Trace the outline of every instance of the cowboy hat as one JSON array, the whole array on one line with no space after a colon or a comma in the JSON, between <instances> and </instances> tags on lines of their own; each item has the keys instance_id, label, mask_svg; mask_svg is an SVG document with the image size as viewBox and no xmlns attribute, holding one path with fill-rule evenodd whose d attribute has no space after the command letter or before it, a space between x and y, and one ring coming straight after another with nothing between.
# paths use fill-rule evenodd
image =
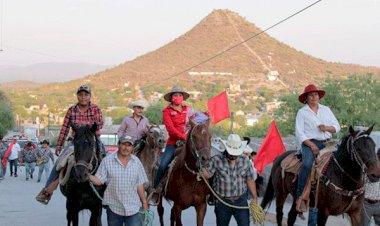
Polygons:
<instances>
[{"instance_id":1,"label":"cowboy hat","mask_svg":"<svg viewBox=\"0 0 380 226\"><path fill-rule=\"evenodd\" d=\"M309 84L311 85L306 86L303 93L298 97L298 100L303 104L307 103L306 102L306 100L308 93L313 92L318 92L319 96L319 99L322 99L325 94L325 92L326 91L317 89L317 87L313 84Z\"/></svg>"},{"instance_id":2,"label":"cowboy hat","mask_svg":"<svg viewBox=\"0 0 380 226\"><path fill-rule=\"evenodd\" d=\"M132 103L128 105L128 108L132 109L137 106L137 107L146 108L146 106L145 101L144 101L140 99L141 100L136 100L132 102Z\"/></svg>"},{"instance_id":3,"label":"cowboy hat","mask_svg":"<svg viewBox=\"0 0 380 226\"><path fill-rule=\"evenodd\" d=\"M227 139L228 140L221 140L221 141L225 147L225 148L228 153L229 154L233 156L238 156L242 154L246 147L247 143L247 141L242 141L239 135L235 134L230 134Z\"/></svg>"},{"instance_id":4,"label":"cowboy hat","mask_svg":"<svg viewBox=\"0 0 380 226\"><path fill-rule=\"evenodd\" d=\"M171 98L172 94L177 93L182 93L183 97L183 101L184 100L188 99L190 95L188 94L190 93L185 92L181 87L175 86L173 87L172 87L171 91L167 93L164 95L164 99L169 102L171 102Z\"/></svg>"}]
</instances>

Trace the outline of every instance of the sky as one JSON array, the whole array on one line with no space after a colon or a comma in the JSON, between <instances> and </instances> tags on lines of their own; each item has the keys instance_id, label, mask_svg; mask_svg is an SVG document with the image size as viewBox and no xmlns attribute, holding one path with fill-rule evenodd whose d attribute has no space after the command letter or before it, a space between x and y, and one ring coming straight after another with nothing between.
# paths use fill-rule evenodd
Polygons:
<instances>
[{"instance_id":1,"label":"sky","mask_svg":"<svg viewBox=\"0 0 380 226\"><path fill-rule=\"evenodd\" d=\"M118 65L161 47L188 31L215 9L229 9L236 12L258 27L263 30L316 1L304 0L193 0L189 1L177 0L35 0L0 0L0 60L0 65L26 65L49 62L81 62L105 65ZM327 61L357 64L380 67L380 0L323 0L312 7L268 31L270 35L278 40L291 46L298 50Z\"/></svg>"}]
</instances>

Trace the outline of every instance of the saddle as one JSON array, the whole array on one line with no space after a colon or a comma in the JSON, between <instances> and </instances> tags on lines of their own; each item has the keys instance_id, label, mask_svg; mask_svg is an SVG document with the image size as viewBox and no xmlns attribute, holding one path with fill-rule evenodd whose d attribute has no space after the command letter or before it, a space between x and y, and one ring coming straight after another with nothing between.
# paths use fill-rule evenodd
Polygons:
<instances>
[{"instance_id":1,"label":"saddle","mask_svg":"<svg viewBox=\"0 0 380 226\"><path fill-rule=\"evenodd\" d=\"M62 156L61 155L57 161L56 171L60 171L59 176L59 184L63 186L65 185L69 178L71 170L74 165L74 148L72 147L65 152L64 152Z\"/></svg>"}]
</instances>

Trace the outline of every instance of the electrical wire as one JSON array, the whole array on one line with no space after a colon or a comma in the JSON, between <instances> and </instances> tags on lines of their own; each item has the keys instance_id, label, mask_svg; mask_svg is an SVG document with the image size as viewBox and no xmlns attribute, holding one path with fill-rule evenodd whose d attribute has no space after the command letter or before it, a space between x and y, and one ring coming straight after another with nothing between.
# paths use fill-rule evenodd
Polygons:
<instances>
[{"instance_id":1,"label":"electrical wire","mask_svg":"<svg viewBox=\"0 0 380 226\"><path fill-rule=\"evenodd\" d=\"M160 81L156 81L152 84L141 88L145 89L157 84L163 82L180 75L181 74L191 70L192 69L203 64L212 60L235 48L248 41L260 35L273 28L286 21L300 13L310 8L318 3L323 0L317 0L317 1L309 5L294 13L287 17L272 25L258 33L257 33L246 39L222 51L213 56L206 59L202 61L179 72L169 76L167 78L161 79Z\"/></svg>"}]
</instances>

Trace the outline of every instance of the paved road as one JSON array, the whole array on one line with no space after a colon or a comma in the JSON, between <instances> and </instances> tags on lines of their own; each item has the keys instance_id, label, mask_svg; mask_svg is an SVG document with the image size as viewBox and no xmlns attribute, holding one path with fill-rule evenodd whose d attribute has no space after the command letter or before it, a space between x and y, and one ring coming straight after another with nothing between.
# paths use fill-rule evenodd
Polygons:
<instances>
[{"instance_id":1,"label":"paved road","mask_svg":"<svg viewBox=\"0 0 380 226\"><path fill-rule=\"evenodd\" d=\"M13 226L62 226L66 225L66 221L65 216L66 212L65 207L65 198L60 191L56 191L50 203L46 206L39 203L34 199L35 195L39 192L43 185L44 180L40 183L36 183L37 172L34 173L34 180L25 181L25 172L24 167L21 167L21 172L19 172L19 177L10 177L8 171L4 180L0 180L0 225ZM196 225L195 220L195 212L193 208L184 211L182 217L184 225L189 226ZM215 226L215 217L212 206L210 206L207 211L206 218L204 222L204 226ZM330 217L329 221L327 225L336 226L334 225L344 226L349 225L347 218L343 219L340 217ZM80 226L88 225L89 213L90 212L84 211L80 214ZM170 205L165 202L165 217L166 225L170 224L169 219ZM155 217L154 226L159 226L156 210L154 207ZM297 221L297 225L306 225L306 222L299 219ZM106 214L103 212L102 220L104 225L106 225ZM230 225L233 226L237 226L236 222L232 218ZM267 221L265 225L274 226L273 222ZM269 212L274 212L274 204ZM287 206L287 210L290 208Z\"/></svg>"}]
</instances>

